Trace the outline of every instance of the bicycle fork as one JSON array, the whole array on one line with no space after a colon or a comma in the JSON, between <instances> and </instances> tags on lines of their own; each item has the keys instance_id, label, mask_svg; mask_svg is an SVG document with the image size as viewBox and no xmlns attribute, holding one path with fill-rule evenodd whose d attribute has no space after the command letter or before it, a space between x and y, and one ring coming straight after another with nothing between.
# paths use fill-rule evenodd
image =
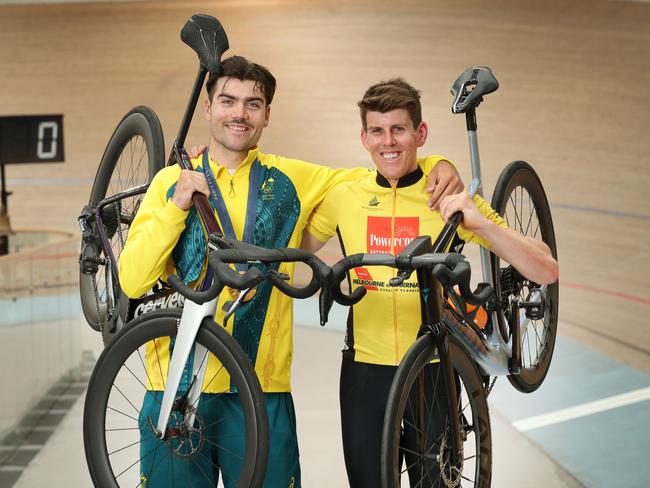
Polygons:
<instances>
[{"instance_id":1,"label":"bicycle fork","mask_svg":"<svg viewBox=\"0 0 650 488\"><path fill-rule=\"evenodd\" d=\"M438 352L443 379L444 388L447 393L447 406L449 414L450 424L449 453L450 451L450 466L458 466L462 460L462 448L463 440L460 428L460 421L458 400L458 394L453 365L449 353L449 347L446 326L441 321L428 327L434 338Z\"/></svg>"},{"instance_id":2,"label":"bicycle fork","mask_svg":"<svg viewBox=\"0 0 650 488\"><path fill-rule=\"evenodd\" d=\"M446 326L442 320L443 314L442 296L439 283L434 278L431 270L418 269L417 274L421 289L421 305L423 324L427 324L423 328L427 329L433 336L438 352L445 390L447 394L447 406L449 414L451 431L449 440L450 466L458 466L462 459L462 447L463 441L460 428L460 420L458 404L459 400L454 370L449 351L448 334Z\"/></svg>"},{"instance_id":3,"label":"bicycle fork","mask_svg":"<svg viewBox=\"0 0 650 488\"><path fill-rule=\"evenodd\" d=\"M185 422L188 427L193 426L196 410L193 406L197 405L200 394L207 365L207 350L201 345L195 342L196 336L204 318L213 316L216 310L217 298L200 305L187 299L186 298L179 326L176 339L168 370L168 374L155 433L156 437L161 439L165 438L168 423L183 372L193 346L195 345L195 358L192 375L192 383L185 400Z\"/></svg>"}]
</instances>

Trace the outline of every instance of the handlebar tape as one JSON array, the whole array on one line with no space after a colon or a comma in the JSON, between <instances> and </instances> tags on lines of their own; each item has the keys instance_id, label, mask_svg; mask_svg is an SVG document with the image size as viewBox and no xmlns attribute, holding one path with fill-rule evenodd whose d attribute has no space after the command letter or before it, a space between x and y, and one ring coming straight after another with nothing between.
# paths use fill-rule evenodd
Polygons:
<instances>
[{"instance_id":1,"label":"handlebar tape","mask_svg":"<svg viewBox=\"0 0 650 488\"><path fill-rule=\"evenodd\" d=\"M270 270L266 278L283 293L293 298L297 298L302 299L307 298L315 294L321 287L319 280L315 274L312 277L312 279L308 285L304 287L296 287L291 285L281 278L275 270Z\"/></svg>"},{"instance_id":2,"label":"handlebar tape","mask_svg":"<svg viewBox=\"0 0 650 488\"><path fill-rule=\"evenodd\" d=\"M282 248L276 249L268 249L242 242L237 242L235 248L215 250L211 253L209 258L211 266L217 270L219 278L226 280L226 268L235 273L225 262L231 263L272 262L305 262L312 270L312 279L306 287L297 287L289 284L274 270L269 270L265 277L283 293L293 298L307 298L315 294L321 288L321 281L326 282L330 280L331 272L329 267L313 254L299 249ZM257 279L259 278L243 274L248 279ZM231 286L229 281L224 281L227 285ZM257 268L251 268L256 270L261 274Z\"/></svg>"},{"instance_id":3,"label":"handlebar tape","mask_svg":"<svg viewBox=\"0 0 650 488\"><path fill-rule=\"evenodd\" d=\"M340 286L341 283L350 269L360 266L363 262L363 258L364 254L359 253L347 257L335 264L332 268L332 298L338 303L345 306L351 306L358 302L364 297L367 292L366 288L360 287L350 294L346 294L341 291Z\"/></svg>"},{"instance_id":4,"label":"handlebar tape","mask_svg":"<svg viewBox=\"0 0 650 488\"><path fill-rule=\"evenodd\" d=\"M207 290L202 292L194 290L183 283L183 282L178 276L171 274L167 277L167 282L180 293L189 300L198 304L202 304L211 300L218 296L222 290L224 285L219 280L215 279L211 285Z\"/></svg>"},{"instance_id":5,"label":"handlebar tape","mask_svg":"<svg viewBox=\"0 0 650 488\"><path fill-rule=\"evenodd\" d=\"M476 292L472 292L470 288L471 270L470 263L463 261L456 264L452 270L443 264L438 264L434 266L433 273L442 284L447 287L458 285L461 294L466 301L473 305L484 305L492 295L493 291L492 287L488 285L484 285L478 288Z\"/></svg>"}]
</instances>

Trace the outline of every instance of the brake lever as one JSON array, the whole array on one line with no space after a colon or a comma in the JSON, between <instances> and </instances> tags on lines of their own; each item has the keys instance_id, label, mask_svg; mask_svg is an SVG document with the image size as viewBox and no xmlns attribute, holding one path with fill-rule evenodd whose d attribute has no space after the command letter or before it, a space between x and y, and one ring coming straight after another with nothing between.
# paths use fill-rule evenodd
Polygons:
<instances>
[{"instance_id":1,"label":"brake lever","mask_svg":"<svg viewBox=\"0 0 650 488\"><path fill-rule=\"evenodd\" d=\"M281 280L285 281L289 281L290 277L289 274L285 273L281 273L273 269L269 269L267 274L271 274L275 276Z\"/></svg>"},{"instance_id":2,"label":"brake lever","mask_svg":"<svg viewBox=\"0 0 650 488\"><path fill-rule=\"evenodd\" d=\"M323 287L319 296L319 302L320 324L321 326L325 326L328 321L329 313L333 304L333 297L330 289L326 287Z\"/></svg>"},{"instance_id":3,"label":"brake lever","mask_svg":"<svg viewBox=\"0 0 650 488\"><path fill-rule=\"evenodd\" d=\"M227 323L229 319L235 312L239 305L241 304L245 297L252 288L247 288L240 291L237 297L234 301L224 303L224 307L230 304L230 305L224 317L224 325L223 323L224 328L227 327Z\"/></svg>"}]
</instances>

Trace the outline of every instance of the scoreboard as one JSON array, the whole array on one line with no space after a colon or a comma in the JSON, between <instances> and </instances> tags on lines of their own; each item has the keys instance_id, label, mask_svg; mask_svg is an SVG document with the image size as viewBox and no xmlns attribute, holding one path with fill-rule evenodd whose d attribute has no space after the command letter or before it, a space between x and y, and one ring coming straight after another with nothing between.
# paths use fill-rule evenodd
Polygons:
<instances>
[{"instance_id":1,"label":"scoreboard","mask_svg":"<svg viewBox=\"0 0 650 488\"><path fill-rule=\"evenodd\" d=\"M0 116L0 164L64 162L63 125L63 115L31 115L29 116Z\"/></svg>"}]
</instances>

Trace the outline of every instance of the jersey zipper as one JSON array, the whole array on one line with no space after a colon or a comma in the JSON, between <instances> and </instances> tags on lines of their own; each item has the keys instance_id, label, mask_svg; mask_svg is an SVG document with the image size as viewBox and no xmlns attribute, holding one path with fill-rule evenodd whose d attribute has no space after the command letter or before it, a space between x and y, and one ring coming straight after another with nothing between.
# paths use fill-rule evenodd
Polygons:
<instances>
[{"instance_id":1,"label":"jersey zipper","mask_svg":"<svg viewBox=\"0 0 650 488\"><path fill-rule=\"evenodd\" d=\"M234 175L231 175L230 181L229 196L231 199L236 197L236 195L234 185Z\"/></svg>"},{"instance_id":2,"label":"jersey zipper","mask_svg":"<svg viewBox=\"0 0 650 488\"><path fill-rule=\"evenodd\" d=\"M395 365L399 365L399 334L397 320L397 290L395 286L392 291L392 311L393 319L394 339ZM397 188L395 186L392 190L392 203L391 226L391 239L390 250L391 254L395 255L395 248L394 244L395 240L395 221L397 192ZM396 270L393 270L393 276L396 277Z\"/></svg>"}]
</instances>

